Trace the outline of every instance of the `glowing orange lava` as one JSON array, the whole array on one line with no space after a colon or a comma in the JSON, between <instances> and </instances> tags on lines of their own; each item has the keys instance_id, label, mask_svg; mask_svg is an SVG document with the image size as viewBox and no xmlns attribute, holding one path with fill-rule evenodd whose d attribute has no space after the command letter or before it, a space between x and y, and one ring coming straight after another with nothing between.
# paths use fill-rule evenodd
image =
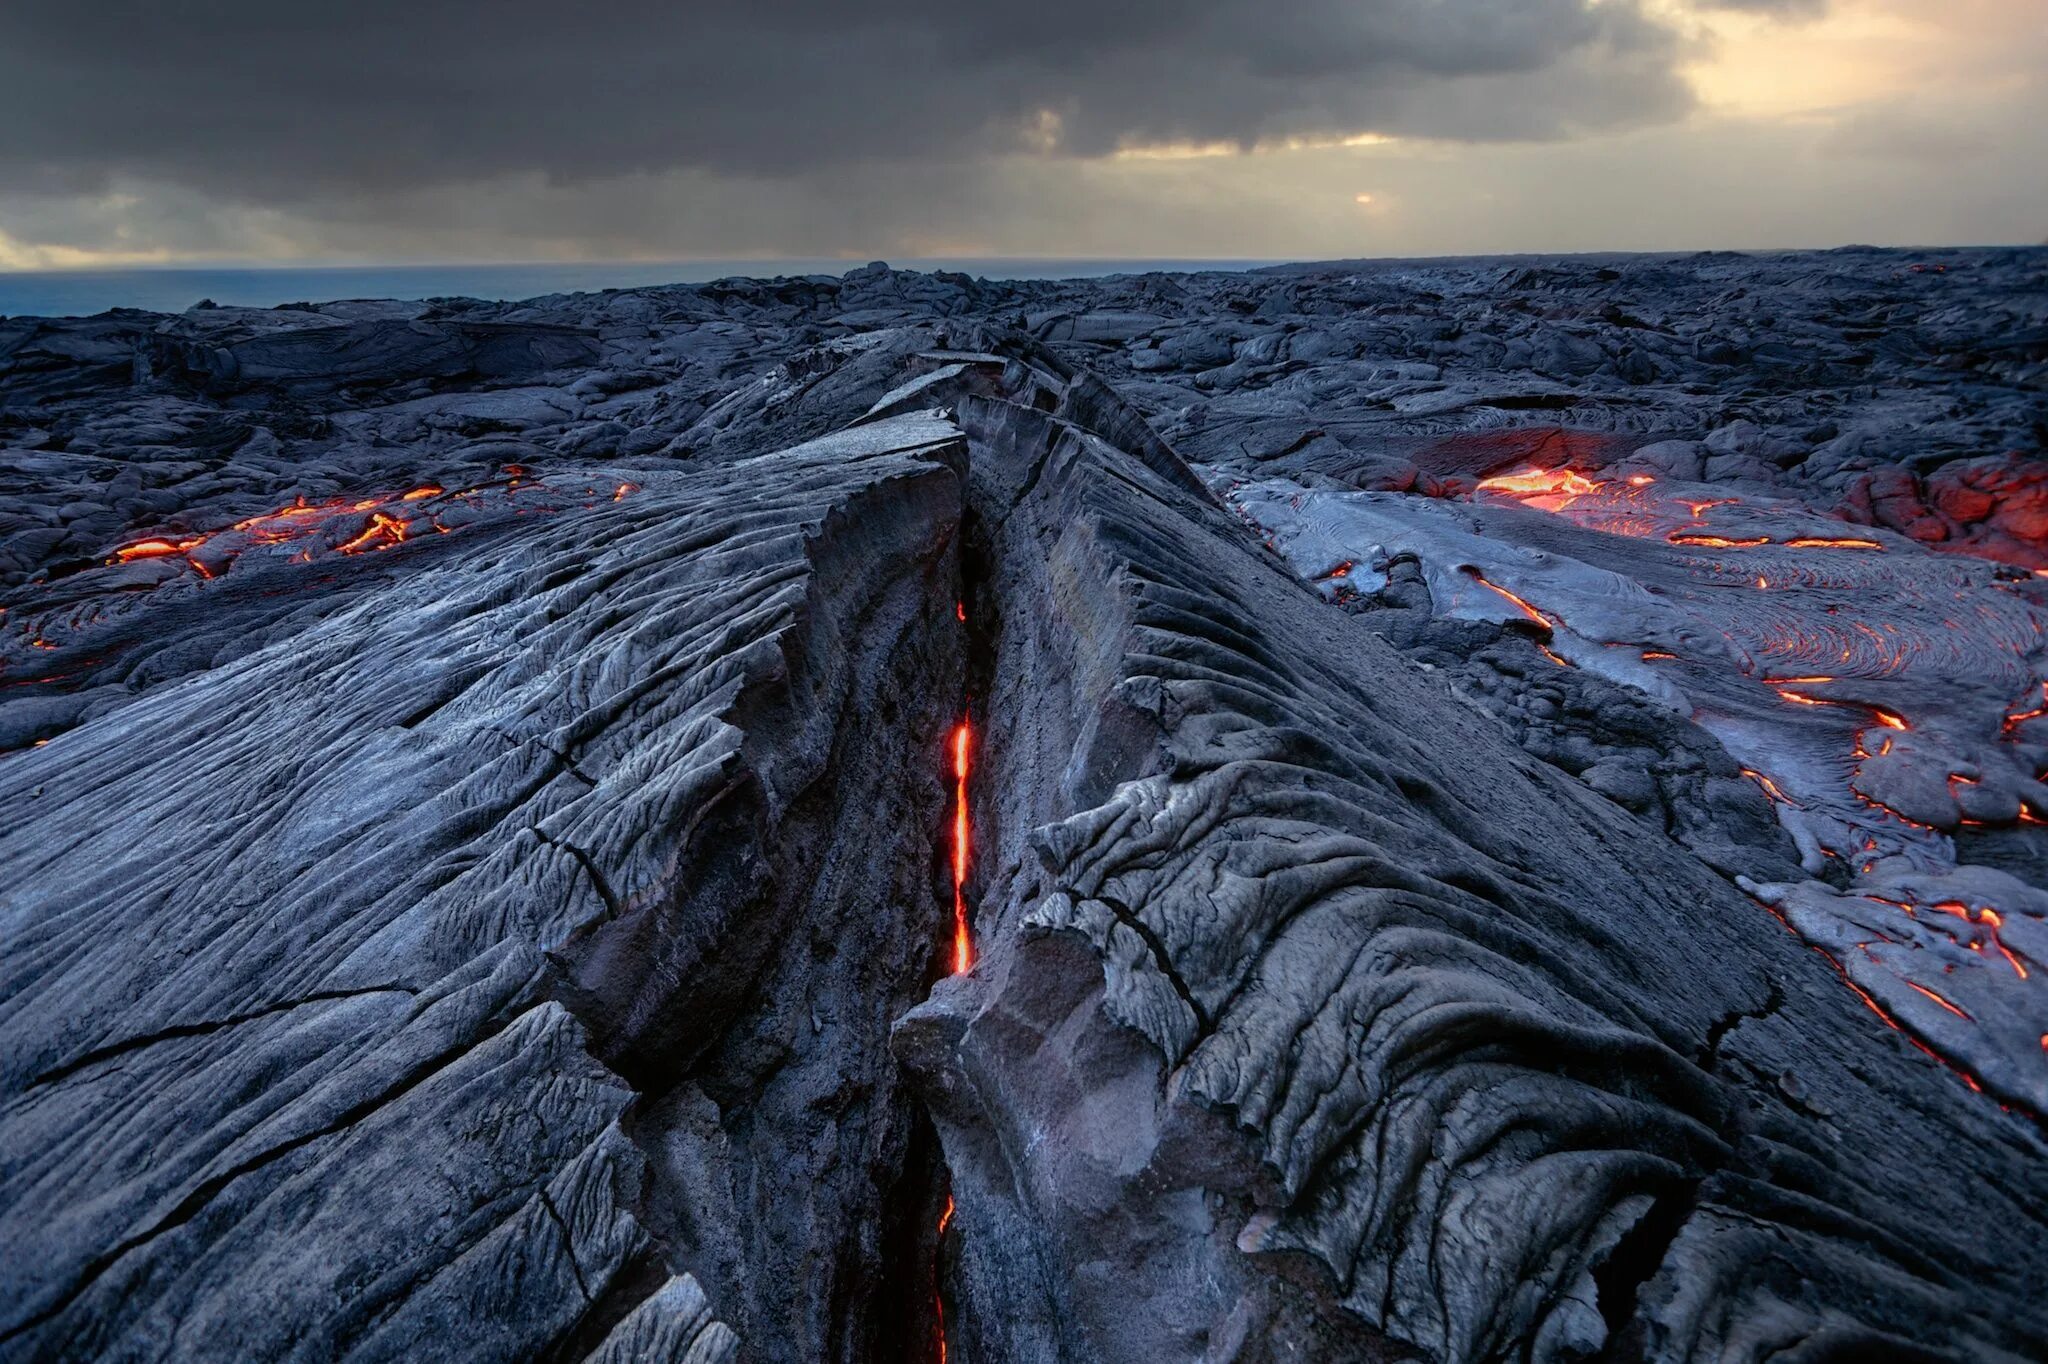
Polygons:
<instances>
[{"instance_id":1,"label":"glowing orange lava","mask_svg":"<svg viewBox=\"0 0 2048 1364\"><path fill-rule=\"evenodd\" d=\"M1987 906L1979 907L1973 915L1969 906L1959 901L1950 900L1934 903L1931 908L1985 929L1991 944L2003 957L2021 980L2029 979L2030 974L2023 960L2004 942L2000 932L2004 925L2004 916L1997 910ZM1974 950L1982 951L1982 944L1973 941L1968 945ZM1899 908L1904 909L1910 916L1913 912L1913 907L1901 904Z\"/></svg>"},{"instance_id":2,"label":"glowing orange lava","mask_svg":"<svg viewBox=\"0 0 2048 1364\"><path fill-rule=\"evenodd\" d=\"M1794 804L1770 777L1754 769L1742 768L1743 775L1757 782L1771 799L1788 804Z\"/></svg>"},{"instance_id":3,"label":"glowing orange lava","mask_svg":"<svg viewBox=\"0 0 2048 1364\"><path fill-rule=\"evenodd\" d=\"M1468 568L1467 573L1481 586L1498 595L1516 607L1525 618L1549 631L1555 628L1553 622L1522 597L1490 581L1476 571Z\"/></svg>"},{"instance_id":4,"label":"glowing orange lava","mask_svg":"<svg viewBox=\"0 0 2048 1364\"><path fill-rule=\"evenodd\" d=\"M118 548L115 552L116 560L124 563L139 559L179 556L204 543L205 537L201 536L178 541L151 539Z\"/></svg>"},{"instance_id":5,"label":"glowing orange lava","mask_svg":"<svg viewBox=\"0 0 2048 1364\"><path fill-rule=\"evenodd\" d=\"M1837 548L1883 550L1883 546L1880 542L1858 537L1797 537L1784 542L1788 548Z\"/></svg>"},{"instance_id":6,"label":"glowing orange lava","mask_svg":"<svg viewBox=\"0 0 2048 1364\"><path fill-rule=\"evenodd\" d=\"M366 550L388 548L403 542L407 538L409 523L381 512L374 512L364 531L338 548L340 553L353 554Z\"/></svg>"},{"instance_id":7,"label":"glowing orange lava","mask_svg":"<svg viewBox=\"0 0 2048 1364\"><path fill-rule=\"evenodd\" d=\"M1771 543L1769 537L1762 536L1742 538L1731 538L1683 528L1670 532L1666 537L1668 542L1676 545L1692 547L1745 548L1762 546Z\"/></svg>"},{"instance_id":8,"label":"glowing orange lava","mask_svg":"<svg viewBox=\"0 0 2048 1364\"><path fill-rule=\"evenodd\" d=\"M1518 496L1540 495L1545 496L1561 495L1575 497L1594 493L1606 484L1568 469L1539 470L1531 469L1484 479L1476 485L1478 490Z\"/></svg>"},{"instance_id":9,"label":"glowing orange lava","mask_svg":"<svg viewBox=\"0 0 2048 1364\"><path fill-rule=\"evenodd\" d=\"M340 496L312 504L302 495L286 506L234 522L228 529L178 538L153 538L116 548L109 563L128 563L139 559L181 557L203 580L215 578L223 558L230 562L245 544L237 544L211 567L193 553L218 537L233 532L244 534L256 545L279 545L311 535L329 518L352 512L372 512L370 522L364 530L338 550L349 554L392 547L408 539L411 522L378 509L397 503L418 503L447 495L442 485L426 484L398 494L351 500ZM310 551L294 556L291 562L310 562ZM474 489L453 495L466 498L478 490Z\"/></svg>"},{"instance_id":10,"label":"glowing orange lava","mask_svg":"<svg viewBox=\"0 0 2048 1364\"><path fill-rule=\"evenodd\" d=\"M935 1248L933 1294L935 1331L939 1364L945 1364L948 1352L945 1319L944 1298L940 1281ZM955 1207L953 1196L949 1192L937 1224L937 1236L943 1238L954 1215Z\"/></svg>"},{"instance_id":11,"label":"glowing orange lava","mask_svg":"<svg viewBox=\"0 0 2048 1364\"><path fill-rule=\"evenodd\" d=\"M2042 682L2040 686L2040 697L2038 703L2029 709L2009 712L2004 718L2001 728L2003 733L2009 734L2021 725L2029 721L2048 714L2048 682Z\"/></svg>"},{"instance_id":12,"label":"glowing orange lava","mask_svg":"<svg viewBox=\"0 0 2048 1364\"><path fill-rule=\"evenodd\" d=\"M1912 989L1931 1000L1942 1008L1960 1018L1970 1021L1970 1015L1931 989L1909 980L1904 982Z\"/></svg>"},{"instance_id":13,"label":"glowing orange lava","mask_svg":"<svg viewBox=\"0 0 2048 1364\"><path fill-rule=\"evenodd\" d=\"M974 953L964 894L969 862L970 822L968 803L968 779L970 768L971 726L963 719L952 732L953 769L955 784L952 848L954 929L952 970L954 974L965 974L973 968Z\"/></svg>"}]
</instances>

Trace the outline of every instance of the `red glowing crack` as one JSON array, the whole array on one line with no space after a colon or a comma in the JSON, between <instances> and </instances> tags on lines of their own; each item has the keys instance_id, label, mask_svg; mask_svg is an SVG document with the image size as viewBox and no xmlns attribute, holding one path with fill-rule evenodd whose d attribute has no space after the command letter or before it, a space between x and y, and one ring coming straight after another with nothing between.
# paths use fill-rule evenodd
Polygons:
<instances>
[{"instance_id":1,"label":"red glowing crack","mask_svg":"<svg viewBox=\"0 0 2048 1364\"><path fill-rule=\"evenodd\" d=\"M954 920L952 974L965 974L973 968L974 953L964 891L968 871L971 834L968 800L968 779L970 767L971 725L964 719L953 729L951 741L953 772L955 783L952 842L953 902Z\"/></svg>"}]
</instances>

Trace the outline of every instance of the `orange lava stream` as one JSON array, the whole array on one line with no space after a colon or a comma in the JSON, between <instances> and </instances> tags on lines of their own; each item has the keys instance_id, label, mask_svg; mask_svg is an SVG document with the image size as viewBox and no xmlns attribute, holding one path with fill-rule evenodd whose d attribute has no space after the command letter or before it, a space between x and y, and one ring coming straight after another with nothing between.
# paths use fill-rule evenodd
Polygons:
<instances>
[{"instance_id":1,"label":"orange lava stream","mask_svg":"<svg viewBox=\"0 0 2048 1364\"><path fill-rule=\"evenodd\" d=\"M1655 533L1648 520L1626 518L1629 512L1646 513L1658 504L1642 491L1657 483L1652 475L1638 474L1622 479L1602 479L1570 469L1524 469L1480 480L1474 491L1510 496L1538 509L1554 513L1571 512L1579 525L1639 538ZM1678 499L1672 504L1685 509L1694 523L1668 532L1664 537L1673 546L1724 549L1754 548L1776 544L1793 549L1839 549L1883 551L1883 543L1862 535L1800 535L1779 542L1767 535L1728 536L1714 533L1699 520L1709 508L1740 504L1739 498ZM1596 499L1591 507L1576 506L1583 497Z\"/></svg>"},{"instance_id":2,"label":"orange lava stream","mask_svg":"<svg viewBox=\"0 0 2048 1364\"><path fill-rule=\"evenodd\" d=\"M141 559L181 555L204 543L205 537L196 537L178 541L155 539L145 540L116 550L116 559L123 563Z\"/></svg>"},{"instance_id":3,"label":"orange lava stream","mask_svg":"<svg viewBox=\"0 0 2048 1364\"><path fill-rule=\"evenodd\" d=\"M1911 980L1903 982L1910 988L1929 999L1948 1012L1960 1018L1970 1021L1970 1015L1934 991Z\"/></svg>"},{"instance_id":4,"label":"orange lava stream","mask_svg":"<svg viewBox=\"0 0 2048 1364\"><path fill-rule=\"evenodd\" d=\"M1894 1018L1873 996L1852 978L1841 960L1825 948L1804 938L1780 910L1760 900L1754 900L1788 932L1823 958L1834 970L1842 982L1885 1026L1898 1033L1909 1043L1937 1064L1953 1073L1974 1092L1983 1093L1983 1087L1968 1071L1935 1051ZM1954 1008L1930 992L1923 991L1946 1007ZM2048 1036L2044 1036L2044 1050L2048 1050Z\"/></svg>"},{"instance_id":5,"label":"orange lava stream","mask_svg":"<svg viewBox=\"0 0 2048 1364\"><path fill-rule=\"evenodd\" d=\"M1785 546L1791 548L1833 548L1883 550L1881 542L1857 537L1797 537L1784 542Z\"/></svg>"},{"instance_id":6,"label":"orange lava stream","mask_svg":"<svg viewBox=\"0 0 2048 1364\"><path fill-rule=\"evenodd\" d=\"M945 1364L948 1353L943 1292L940 1287L935 1246L933 1298L935 1327L939 1364ZM937 1224L937 1236L943 1238L954 1215L955 1207L954 1197L949 1193Z\"/></svg>"},{"instance_id":7,"label":"orange lava stream","mask_svg":"<svg viewBox=\"0 0 2048 1364\"><path fill-rule=\"evenodd\" d=\"M964 718L953 730L951 742L955 783L952 853L954 925L952 974L965 974L973 968L974 952L964 893L968 869L971 832L968 802L968 779L970 768L971 726Z\"/></svg>"},{"instance_id":8,"label":"orange lava stream","mask_svg":"<svg viewBox=\"0 0 2048 1364\"><path fill-rule=\"evenodd\" d=\"M1769 537L1732 538L1686 529L1671 531L1666 537L1668 542L1675 545L1693 547L1734 548L1749 548L1771 544Z\"/></svg>"},{"instance_id":9,"label":"orange lava stream","mask_svg":"<svg viewBox=\"0 0 2048 1364\"><path fill-rule=\"evenodd\" d=\"M1516 496L1581 496L1598 492L1606 483L1566 469L1539 470L1531 469L1481 480L1476 486L1480 491L1495 492Z\"/></svg>"},{"instance_id":10,"label":"orange lava stream","mask_svg":"<svg viewBox=\"0 0 2048 1364\"><path fill-rule=\"evenodd\" d=\"M312 534L318 524L345 512L372 512L367 528L337 550L351 554L392 547L408 539L411 522L378 509L391 504L420 502L446 494L441 485L427 484L396 495L353 500L338 497L311 504L302 495L286 506L232 523L229 531L246 533L257 545L278 545ZM217 574L193 554L222 532L211 532L174 539L152 538L116 548L109 563L127 563L142 559L181 557L203 578L211 579Z\"/></svg>"},{"instance_id":11,"label":"orange lava stream","mask_svg":"<svg viewBox=\"0 0 2048 1364\"><path fill-rule=\"evenodd\" d=\"M2027 722L2048 714L2048 682L2042 682L2040 686L2040 694L2039 703L2028 709L2008 712L2004 718L2001 727L2002 733L2008 734Z\"/></svg>"},{"instance_id":12,"label":"orange lava stream","mask_svg":"<svg viewBox=\"0 0 2048 1364\"><path fill-rule=\"evenodd\" d=\"M504 466L505 481L452 491L438 484L425 484L403 492L360 498L334 497L313 503L301 495L285 506L240 520L224 529L178 537L157 536L114 548L108 564L126 564L137 560L181 557L201 578L212 579L251 546L278 546L318 535L332 518L367 512L370 520L350 540L331 548L346 555L394 548L410 539L415 528L423 524L445 535L452 529L440 521L441 511L425 505L432 501L467 502L496 487L507 493L544 486L518 465ZM228 542L225 553L212 554L212 568L195 553L218 537L241 536ZM610 501L619 502L639 490L640 485L625 481L610 491ZM315 550L310 547L292 556L290 563L311 562ZM395 514L403 504L423 504L417 509ZM600 489L591 488L592 497L602 496Z\"/></svg>"},{"instance_id":13,"label":"orange lava stream","mask_svg":"<svg viewBox=\"0 0 2048 1364\"><path fill-rule=\"evenodd\" d=\"M1525 618L1549 631L1554 629L1554 623L1523 598L1505 588L1491 582L1475 570L1467 569L1468 574L1481 586L1498 595L1516 607Z\"/></svg>"},{"instance_id":14,"label":"orange lava stream","mask_svg":"<svg viewBox=\"0 0 2048 1364\"><path fill-rule=\"evenodd\" d=\"M1958 901L1938 901L1930 908L1986 930L1991 945L2002 955L2019 979L2026 980L2030 974L2023 960L2001 939L2000 930L2004 924L2004 917L1998 910L1985 906L1979 906L1973 915L1970 906ZM1900 905L1910 916L1913 912L1912 906ZM1981 951L1981 946L1973 941L1971 947Z\"/></svg>"},{"instance_id":15,"label":"orange lava stream","mask_svg":"<svg viewBox=\"0 0 2048 1364\"><path fill-rule=\"evenodd\" d=\"M1755 781L1771 799L1788 804L1796 804L1784 793L1773 779L1758 770L1746 767L1741 769L1743 775Z\"/></svg>"},{"instance_id":16,"label":"orange lava stream","mask_svg":"<svg viewBox=\"0 0 2048 1364\"><path fill-rule=\"evenodd\" d=\"M381 512L374 512L365 531L337 548L340 553L353 554L369 549L382 548L401 543L407 538L409 523Z\"/></svg>"}]
</instances>

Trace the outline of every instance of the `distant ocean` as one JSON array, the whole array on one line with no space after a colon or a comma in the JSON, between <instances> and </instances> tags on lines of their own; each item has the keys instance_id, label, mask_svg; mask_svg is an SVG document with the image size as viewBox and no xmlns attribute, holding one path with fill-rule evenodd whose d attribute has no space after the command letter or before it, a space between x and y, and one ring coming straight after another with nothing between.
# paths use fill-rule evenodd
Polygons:
<instances>
[{"instance_id":1,"label":"distant ocean","mask_svg":"<svg viewBox=\"0 0 2048 1364\"><path fill-rule=\"evenodd\" d=\"M178 313L205 299L223 305L261 307L341 299L464 296L490 300L521 299L545 294L680 283L698 283L727 277L846 273L864 262L844 259L768 259L635 263L598 263L220 268L165 268L89 271L0 272L0 316L85 316L121 306ZM890 263L902 268L957 271L993 279L1058 279L1153 271L1239 270L1275 263L1256 260L1111 260L993 258L985 259L901 259Z\"/></svg>"}]
</instances>

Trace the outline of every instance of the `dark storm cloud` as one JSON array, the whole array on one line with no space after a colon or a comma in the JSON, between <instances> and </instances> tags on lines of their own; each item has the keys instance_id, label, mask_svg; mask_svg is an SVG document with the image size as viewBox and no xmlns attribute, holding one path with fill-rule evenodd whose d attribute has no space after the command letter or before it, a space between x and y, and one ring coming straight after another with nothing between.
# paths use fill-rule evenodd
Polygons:
<instances>
[{"instance_id":1,"label":"dark storm cloud","mask_svg":"<svg viewBox=\"0 0 2048 1364\"><path fill-rule=\"evenodd\" d=\"M691 167L744 176L805 174L850 162L960 159L1015 150L1086 157L1132 144L1258 142L1374 131L1471 139L1540 139L1675 116L1691 98L1675 71L1676 39L1629 0L1133 0L1046 0L1028 5L895 0L858 4L795 0L724 4L507 0L489 4L196 0L174 5L117 0L11 0L0 8L0 187L27 189L137 175L270 203L407 189L527 172L572 181Z\"/></svg>"}]
</instances>

